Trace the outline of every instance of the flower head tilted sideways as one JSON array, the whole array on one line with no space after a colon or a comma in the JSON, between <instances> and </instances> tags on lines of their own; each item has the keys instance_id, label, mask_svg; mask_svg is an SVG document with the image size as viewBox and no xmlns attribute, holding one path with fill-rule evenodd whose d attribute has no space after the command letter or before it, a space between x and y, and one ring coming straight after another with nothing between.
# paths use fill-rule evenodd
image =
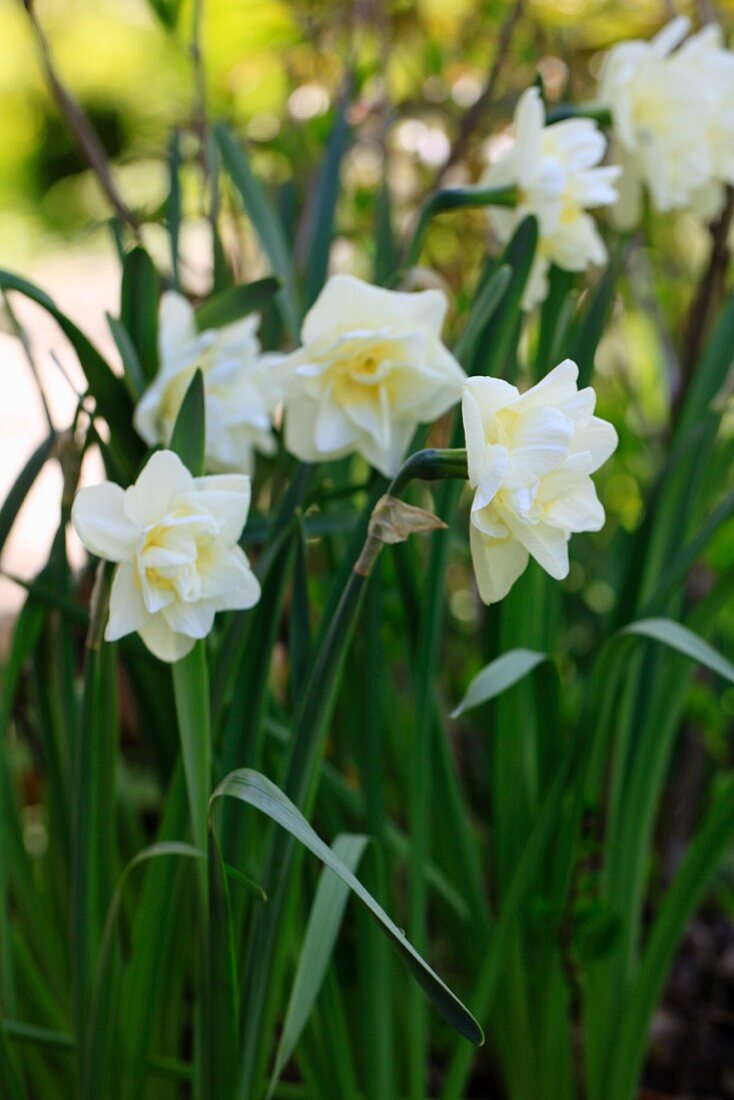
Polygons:
<instances>
[{"instance_id":1,"label":"flower head tilted sideways","mask_svg":"<svg viewBox=\"0 0 734 1100\"><path fill-rule=\"evenodd\" d=\"M303 461L318 462L357 453L388 477L396 472L418 424L431 422L459 401L465 372L440 340L448 303L444 292L434 289L411 293L382 289L345 274L331 277L306 317L301 331L303 346L283 359L277 369L284 383L285 448Z\"/></svg>"},{"instance_id":2,"label":"flower head tilted sideways","mask_svg":"<svg viewBox=\"0 0 734 1100\"><path fill-rule=\"evenodd\" d=\"M607 460L617 446L617 435L612 425L594 415L595 394L592 388L577 389L578 367L567 359L523 395L505 380L471 376L465 384L462 410L466 439L469 482L475 492L471 508L470 546L481 599L488 604L501 600L526 568L530 555L553 577L560 580L569 573L568 544L571 533L600 530L606 517L590 476Z\"/></svg>"},{"instance_id":3,"label":"flower head tilted sideways","mask_svg":"<svg viewBox=\"0 0 734 1100\"><path fill-rule=\"evenodd\" d=\"M511 145L488 170L481 181L483 188L513 186L518 190L518 204L512 209L488 206L487 211L490 223L502 243L507 242L520 222L530 214L538 220L538 251L524 295L523 308L529 309L544 299L547 293L547 272L551 263L570 271L583 271L593 264L603 264L608 256L606 248L588 209L613 204L618 199L614 183L621 172L618 166L599 166L606 150L606 140L594 122L586 119L570 119L545 126L543 101L537 88L530 88L520 98L514 115L514 139Z\"/></svg>"},{"instance_id":4,"label":"flower head tilted sideways","mask_svg":"<svg viewBox=\"0 0 734 1100\"><path fill-rule=\"evenodd\" d=\"M72 507L72 522L86 548L95 555L117 564L110 594L110 612L104 637L110 642L137 631L148 648L163 661L174 662L187 654L198 640L210 633L216 611L251 608L260 598L260 586L238 541L247 517L250 501L250 478L245 475L219 475L194 478L174 452L161 450L153 454L133 485L126 490L109 482L79 490Z\"/></svg>"},{"instance_id":5,"label":"flower head tilted sideways","mask_svg":"<svg viewBox=\"0 0 734 1100\"><path fill-rule=\"evenodd\" d=\"M186 391L196 369L201 369L204 380L206 411L206 466L210 471L252 473L255 451L271 455L276 447L272 429L272 415L280 397L275 376L268 366L268 356L262 356L256 332L260 318L255 314L218 329L197 331L194 310L182 295L170 290L162 295L159 313L159 372L137 405L134 421L136 430L149 445L168 444Z\"/></svg>"},{"instance_id":6,"label":"flower head tilted sideways","mask_svg":"<svg viewBox=\"0 0 734 1100\"><path fill-rule=\"evenodd\" d=\"M724 184L734 182L734 54L724 48L719 27L711 24L684 42L690 28L689 20L680 16L669 23L650 42L631 41L618 44L608 52L601 71L598 100L611 110L613 127L613 156L625 169L620 186L621 200L614 215L621 228L631 228L639 222L642 184L648 188L654 208L661 212L689 206L705 216L713 216L723 200Z\"/></svg>"}]
</instances>

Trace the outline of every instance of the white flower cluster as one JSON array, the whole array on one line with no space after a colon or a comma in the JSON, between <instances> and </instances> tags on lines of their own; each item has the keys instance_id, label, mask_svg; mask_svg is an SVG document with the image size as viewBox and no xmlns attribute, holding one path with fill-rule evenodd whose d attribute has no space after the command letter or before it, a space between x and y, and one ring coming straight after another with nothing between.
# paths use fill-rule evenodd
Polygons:
<instances>
[{"instance_id":1,"label":"white flower cluster","mask_svg":"<svg viewBox=\"0 0 734 1100\"><path fill-rule=\"evenodd\" d=\"M587 119L570 119L545 126L545 111L539 91L531 87L520 98L514 117L514 141L489 169L481 181L482 187L501 188L510 185L517 187L518 201L514 208L488 207L489 220L500 241L507 243L520 221L531 214L537 218L539 235L537 252L523 299L524 308L529 309L544 299L547 293L547 273L551 263L570 271L583 271L593 264L603 264L607 257L606 247L588 210L616 202L618 196L614 184L621 171L618 166L599 166L606 149L606 141L595 122Z\"/></svg>"},{"instance_id":2,"label":"white flower cluster","mask_svg":"<svg viewBox=\"0 0 734 1100\"><path fill-rule=\"evenodd\" d=\"M569 572L568 543L571 533L600 530L606 518L590 476L609 458L617 446L617 435L611 424L593 415L596 397L592 388L577 390L578 367L566 359L524 394L502 379L483 377L468 378L464 390L463 413L470 484L475 491L471 508L470 544L480 595L487 604L501 600L527 566L530 555L554 578L563 579Z\"/></svg>"},{"instance_id":3,"label":"white flower cluster","mask_svg":"<svg viewBox=\"0 0 734 1100\"><path fill-rule=\"evenodd\" d=\"M211 629L216 611L249 608L259 600L260 587L238 542L250 507L250 479L245 475L223 475L194 478L173 451L157 451L149 460L134 485L125 490L109 482L80 490L73 504L72 521L85 546L97 556L117 563L110 596L110 612L105 636L110 642L137 631L149 649L162 660L172 662L184 657Z\"/></svg>"},{"instance_id":4,"label":"white flower cluster","mask_svg":"<svg viewBox=\"0 0 734 1100\"><path fill-rule=\"evenodd\" d=\"M600 78L598 100L612 111L613 156L624 168L617 219L622 226L631 227L639 221L642 184L648 189L654 207L661 212L688 206L707 217L714 216L722 202L724 185L734 183L734 55L724 47L720 28L712 24L685 40L691 25L685 17L677 17L649 42L631 41L614 45L605 59Z\"/></svg>"}]
</instances>

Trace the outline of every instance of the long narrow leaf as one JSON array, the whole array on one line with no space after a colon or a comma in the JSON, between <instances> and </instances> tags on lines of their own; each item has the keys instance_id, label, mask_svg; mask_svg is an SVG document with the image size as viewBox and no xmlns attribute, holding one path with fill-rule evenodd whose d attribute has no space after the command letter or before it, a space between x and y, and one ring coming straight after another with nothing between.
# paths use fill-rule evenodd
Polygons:
<instances>
[{"instance_id":1,"label":"long narrow leaf","mask_svg":"<svg viewBox=\"0 0 734 1100\"><path fill-rule=\"evenodd\" d=\"M620 631L619 635L636 635L646 637L668 646L706 667L729 682L734 684L734 665L709 644L688 628L681 624L668 619L653 618L632 623Z\"/></svg>"},{"instance_id":2,"label":"long narrow leaf","mask_svg":"<svg viewBox=\"0 0 734 1100\"><path fill-rule=\"evenodd\" d=\"M56 439L55 433L51 433L37 448L26 462L6 496L0 508L0 554L1 554L13 524L23 504L35 481L46 462L52 454Z\"/></svg>"},{"instance_id":3,"label":"long narrow leaf","mask_svg":"<svg viewBox=\"0 0 734 1100\"><path fill-rule=\"evenodd\" d=\"M233 797L261 811L278 824L345 882L384 929L401 957L436 1008L455 1029L473 1043L480 1044L485 1040L482 1031L473 1016L413 948L405 936L344 864L317 835L294 804L273 784L263 776L246 768L232 773L219 785L212 796L212 803L223 797Z\"/></svg>"},{"instance_id":4,"label":"long narrow leaf","mask_svg":"<svg viewBox=\"0 0 734 1100\"><path fill-rule=\"evenodd\" d=\"M490 700L509 688L522 679L548 658L547 654L525 649L515 649L504 654L485 667L471 682L463 698L450 716L456 718L467 710L474 708Z\"/></svg>"},{"instance_id":5,"label":"long narrow leaf","mask_svg":"<svg viewBox=\"0 0 734 1100\"><path fill-rule=\"evenodd\" d=\"M342 921L350 889L349 884L326 868L322 872L307 926L279 1043L267 1100L273 1096L283 1070L290 1059L319 994ZM368 842L367 836L343 834L337 837L331 848L336 859L341 860L350 873L355 873Z\"/></svg>"},{"instance_id":6,"label":"long narrow leaf","mask_svg":"<svg viewBox=\"0 0 734 1100\"><path fill-rule=\"evenodd\" d=\"M291 251L286 241L278 216L270 202L264 189L253 172L244 149L224 124L215 126L215 133L224 165L241 195L245 209L275 272L282 282L282 289L279 293L279 299L286 324L293 337L298 333L300 312L298 306Z\"/></svg>"}]
</instances>

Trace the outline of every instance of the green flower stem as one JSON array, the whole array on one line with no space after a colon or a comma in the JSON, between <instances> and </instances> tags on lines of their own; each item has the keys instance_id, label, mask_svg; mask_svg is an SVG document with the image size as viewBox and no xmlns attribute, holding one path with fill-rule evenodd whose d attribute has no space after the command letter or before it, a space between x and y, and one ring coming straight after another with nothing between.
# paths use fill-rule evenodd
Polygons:
<instances>
[{"instance_id":1,"label":"green flower stem","mask_svg":"<svg viewBox=\"0 0 734 1100\"><path fill-rule=\"evenodd\" d=\"M404 266L408 268L416 265L419 259L428 225L437 214L463 208L471 208L491 206L514 207L518 204L519 197L517 189L513 186L497 188L470 187L447 189L436 192L427 200L422 209L406 254Z\"/></svg>"},{"instance_id":2,"label":"green flower stem","mask_svg":"<svg viewBox=\"0 0 734 1100\"><path fill-rule=\"evenodd\" d=\"M546 124L551 124L568 119L580 118L593 120L601 127L610 127L612 123L612 113L610 108L600 104L589 103L576 105L570 104L561 104L555 107L547 113Z\"/></svg>"},{"instance_id":3,"label":"green flower stem","mask_svg":"<svg viewBox=\"0 0 734 1100\"><path fill-rule=\"evenodd\" d=\"M450 531L439 531L432 542L425 590L431 597L425 602L419 630L415 673L413 760L409 796L410 854L409 935L415 942L416 949L423 955L427 942L427 868L430 849L431 802L433 771L432 732L435 681L445 609L444 582L450 543ZM424 1000L416 988L411 986L409 1004L409 1075L411 1100L423 1100L427 1094L428 1015ZM447 484L441 487L439 511L449 522L453 518L461 491L461 485ZM449 452L462 455L466 464L466 452Z\"/></svg>"},{"instance_id":4,"label":"green flower stem","mask_svg":"<svg viewBox=\"0 0 734 1100\"><path fill-rule=\"evenodd\" d=\"M205 641L199 640L188 655L175 663L172 670L175 701L188 799L191 828L194 844L204 855L199 868L197 898L198 919L200 1000L195 1015L195 1077L200 1087L198 1095L211 1095L207 1086L209 1075L208 1025L209 1019L209 940L208 807L211 785L211 728L208 668Z\"/></svg>"},{"instance_id":5,"label":"green flower stem","mask_svg":"<svg viewBox=\"0 0 734 1100\"><path fill-rule=\"evenodd\" d=\"M410 456L403 464L388 487L387 495L399 497L412 480L468 479L466 450L462 448L440 449L429 448L417 452Z\"/></svg>"},{"instance_id":6,"label":"green flower stem","mask_svg":"<svg viewBox=\"0 0 734 1100\"><path fill-rule=\"evenodd\" d=\"M368 576L352 569L317 653L295 716L290 750L281 786L286 795L307 814L315 796L318 776L317 767L333 710L344 661L360 611ZM238 1092L239 1100L245 1100L254 1093L262 1051L261 1023L266 1010L269 987L283 910L285 906L295 843L281 831L273 839L264 888L269 900L256 922L247 977L242 1019L245 1028ZM410 456L390 483L388 494L399 495L413 479L466 478L466 451L427 449ZM360 561L361 551L354 560Z\"/></svg>"}]
</instances>

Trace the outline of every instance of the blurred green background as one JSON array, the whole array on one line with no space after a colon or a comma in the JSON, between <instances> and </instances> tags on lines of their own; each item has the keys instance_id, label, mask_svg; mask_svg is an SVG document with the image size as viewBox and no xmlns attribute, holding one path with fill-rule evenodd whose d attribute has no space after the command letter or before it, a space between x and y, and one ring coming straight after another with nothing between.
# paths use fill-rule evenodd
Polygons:
<instances>
[{"instance_id":1,"label":"blurred green background","mask_svg":"<svg viewBox=\"0 0 734 1100\"><path fill-rule=\"evenodd\" d=\"M344 172L350 215L342 226L347 235L357 235L359 218L382 171L376 124L388 97L396 123L389 142L398 159L389 169L397 200L410 201L445 158L459 118L476 99L494 59L498 33L513 5L504 0L347 0L205 0L202 33L210 113L231 119L260 153L264 171L274 180L302 179L319 153L348 66L357 70L358 93L352 120L363 125ZM58 72L93 120L115 165L120 187L131 205L153 214L166 195L165 152L172 127L191 123L193 98L190 49L193 8L191 0L35 0L34 10L47 35ZM47 92L29 22L21 0L0 0L0 250L6 265L18 264L79 234L93 238L90 226L107 217L107 210ZM511 56L470 153L481 154L481 139L508 120L517 94L541 72L549 99L582 98L590 92L601 49L622 37L651 34L672 12L668 4L597 0L527 0L512 40ZM442 242L450 256L451 240Z\"/></svg>"}]
</instances>

